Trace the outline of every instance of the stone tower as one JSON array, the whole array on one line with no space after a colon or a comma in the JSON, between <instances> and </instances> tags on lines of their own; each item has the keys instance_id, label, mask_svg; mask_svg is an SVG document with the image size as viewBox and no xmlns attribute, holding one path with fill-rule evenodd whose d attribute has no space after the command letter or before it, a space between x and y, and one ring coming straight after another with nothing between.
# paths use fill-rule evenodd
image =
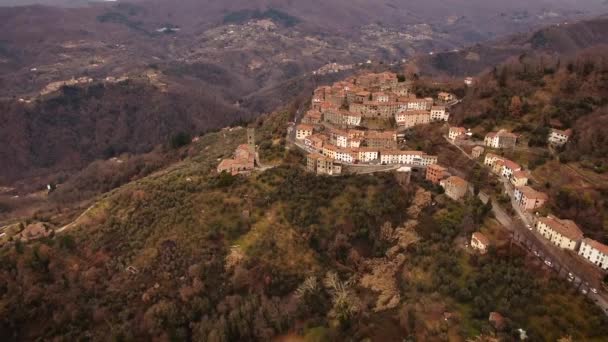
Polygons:
<instances>
[{"instance_id":1,"label":"stone tower","mask_svg":"<svg viewBox=\"0 0 608 342\"><path fill-rule=\"evenodd\" d=\"M247 144L255 149L255 128L247 128Z\"/></svg>"}]
</instances>

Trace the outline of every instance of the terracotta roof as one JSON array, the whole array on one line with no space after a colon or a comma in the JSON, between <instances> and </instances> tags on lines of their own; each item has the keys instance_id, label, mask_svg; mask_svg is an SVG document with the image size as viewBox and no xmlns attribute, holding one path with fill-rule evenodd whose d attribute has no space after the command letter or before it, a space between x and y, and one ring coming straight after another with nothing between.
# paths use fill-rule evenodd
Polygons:
<instances>
[{"instance_id":1,"label":"terracotta roof","mask_svg":"<svg viewBox=\"0 0 608 342\"><path fill-rule=\"evenodd\" d=\"M514 171L520 170L521 168L522 167L518 164L510 160L506 159L505 161L504 159L504 166Z\"/></svg>"},{"instance_id":2,"label":"terracotta roof","mask_svg":"<svg viewBox=\"0 0 608 342\"><path fill-rule=\"evenodd\" d=\"M472 234L472 238L487 246L490 242L488 238L483 234L479 232L475 232Z\"/></svg>"},{"instance_id":3,"label":"terracotta roof","mask_svg":"<svg viewBox=\"0 0 608 342\"><path fill-rule=\"evenodd\" d=\"M393 139L396 134L396 131L383 131L385 132L369 131L371 132L367 132L366 137L369 139Z\"/></svg>"},{"instance_id":4,"label":"terracotta roof","mask_svg":"<svg viewBox=\"0 0 608 342\"><path fill-rule=\"evenodd\" d=\"M561 130L553 128L552 131L553 132L563 135L570 137L572 133L572 130L570 129L565 130Z\"/></svg>"},{"instance_id":5,"label":"terracotta roof","mask_svg":"<svg viewBox=\"0 0 608 342\"><path fill-rule=\"evenodd\" d=\"M540 222L546 225L563 236L567 237L572 240L578 240L583 238L583 234L579 227L572 220L560 219L554 216L550 215L548 216L539 218Z\"/></svg>"},{"instance_id":6,"label":"terracotta roof","mask_svg":"<svg viewBox=\"0 0 608 342\"><path fill-rule=\"evenodd\" d=\"M608 255L608 246L601 243L592 239L588 238L584 238L582 242L596 249L602 253L603 254Z\"/></svg>"},{"instance_id":7,"label":"terracotta roof","mask_svg":"<svg viewBox=\"0 0 608 342\"><path fill-rule=\"evenodd\" d=\"M433 106L432 105L431 110L444 110L447 108L444 106Z\"/></svg>"},{"instance_id":8,"label":"terracotta roof","mask_svg":"<svg viewBox=\"0 0 608 342\"><path fill-rule=\"evenodd\" d=\"M477 146L473 147L473 150L476 151L481 151L485 150L484 147L480 146Z\"/></svg>"},{"instance_id":9,"label":"terracotta roof","mask_svg":"<svg viewBox=\"0 0 608 342\"><path fill-rule=\"evenodd\" d=\"M544 193L537 191L534 189L528 186L522 186L515 188L519 191L527 198L530 199L541 199L546 201L549 197Z\"/></svg>"},{"instance_id":10,"label":"terracotta roof","mask_svg":"<svg viewBox=\"0 0 608 342\"><path fill-rule=\"evenodd\" d=\"M300 124L295 128L298 130L311 130L311 131L315 128L311 125L305 124Z\"/></svg>"},{"instance_id":11,"label":"terracotta roof","mask_svg":"<svg viewBox=\"0 0 608 342\"><path fill-rule=\"evenodd\" d=\"M446 181L452 183L457 186L460 187L466 187L468 184L468 182L462 178L457 176L451 176L447 178Z\"/></svg>"},{"instance_id":12,"label":"terracotta roof","mask_svg":"<svg viewBox=\"0 0 608 342\"><path fill-rule=\"evenodd\" d=\"M529 178L529 173L527 171L519 170L520 171L515 171L512 176L515 178Z\"/></svg>"},{"instance_id":13,"label":"terracotta roof","mask_svg":"<svg viewBox=\"0 0 608 342\"><path fill-rule=\"evenodd\" d=\"M450 127L450 129L448 129L452 132L455 131L463 133L467 132L465 131L467 130L463 127Z\"/></svg>"},{"instance_id":14,"label":"terracotta roof","mask_svg":"<svg viewBox=\"0 0 608 342\"><path fill-rule=\"evenodd\" d=\"M429 169L433 169L439 171L445 171L448 169L444 167L437 164L434 164L427 167Z\"/></svg>"}]
</instances>

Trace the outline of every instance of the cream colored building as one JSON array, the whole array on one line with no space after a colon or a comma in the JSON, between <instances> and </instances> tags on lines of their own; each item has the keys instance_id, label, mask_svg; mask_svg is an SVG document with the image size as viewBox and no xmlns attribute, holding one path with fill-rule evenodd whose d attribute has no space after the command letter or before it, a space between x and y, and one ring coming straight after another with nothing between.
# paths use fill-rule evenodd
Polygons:
<instances>
[{"instance_id":1,"label":"cream colored building","mask_svg":"<svg viewBox=\"0 0 608 342\"><path fill-rule=\"evenodd\" d=\"M468 182L465 180L457 176L451 176L447 178L440 181L440 186L444 188L446 195L453 200L457 201L464 197L468 190Z\"/></svg>"},{"instance_id":2,"label":"cream colored building","mask_svg":"<svg viewBox=\"0 0 608 342\"><path fill-rule=\"evenodd\" d=\"M446 110L446 106L432 106L430 112L430 117L431 121L446 121L446 123L449 119L449 114Z\"/></svg>"},{"instance_id":3,"label":"cream colored building","mask_svg":"<svg viewBox=\"0 0 608 342\"><path fill-rule=\"evenodd\" d=\"M482 254L483 254L487 253L490 243L488 238L483 234L479 232L475 232L472 234L471 241L471 247L477 250Z\"/></svg>"},{"instance_id":4,"label":"cream colored building","mask_svg":"<svg viewBox=\"0 0 608 342\"><path fill-rule=\"evenodd\" d=\"M313 126L306 124L301 124L296 127L296 139L300 140L304 140L307 137L313 134L313 130L314 130Z\"/></svg>"},{"instance_id":5,"label":"cream colored building","mask_svg":"<svg viewBox=\"0 0 608 342\"><path fill-rule=\"evenodd\" d=\"M536 229L541 235L560 248L573 250L577 250L579 244L583 237L583 233L573 221L560 219L552 215L539 218L536 224Z\"/></svg>"},{"instance_id":6,"label":"cream colored building","mask_svg":"<svg viewBox=\"0 0 608 342\"><path fill-rule=\"evenodd\" d=\"M465 135L466 133L466 129L463 127L450 127L449 130L448 134L448 138L453 141L460 136Z\"/></svg>"},{"instance_id":7,"label":"cream colored building","mask_svg":"<svg viewBox=\"0 0 608 342\"><path fill-rule=\"evenodd\" d=\"M579 250L579 255L586 259L590 262L594 264L604 270L608 270L608 246L594 240L588 238L584 238L581 243Z\"/></svg>"},{"instance_id":8,"label":"cream colored building","mask_svg":"<svg viewBox=\"0 0 608 342\"><path fill-rule=\"evenodd\" d=\"M562 146L566 144L572 134L572 130L571 129L565 130L551 129L550 133L548 137L548 143L554 146Z\"/></svg>"}]
</instances>

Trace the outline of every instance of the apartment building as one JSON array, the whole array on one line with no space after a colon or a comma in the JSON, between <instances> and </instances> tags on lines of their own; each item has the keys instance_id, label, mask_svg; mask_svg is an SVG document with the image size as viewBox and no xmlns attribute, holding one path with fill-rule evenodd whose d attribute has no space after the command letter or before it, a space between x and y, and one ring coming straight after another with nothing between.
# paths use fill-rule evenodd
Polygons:
<instances>
[{"instance_id":1,"label":"apartment building","mask_svg":"<svg viewBox=\"0 0 608 342\"><path fill-rule=\"evenodd\" d=\"M514 197L517 204L524 210L533 210L537 208L541 207L545 204L549 197L544 193L537 191L532 188L528 186L522 186L515 188Z\"/></svg>"},{"instance_id":2,"label":"apartment building","mask_svg":"<svg viewBox=\"0 0 608 342\"><path fill-rule=\"evenodd\" d=\"M578 254L592 263L604 270L608 270L608 246L603 244L599 242L588 238L584 238L581 243Z\"/></svg>"},{"instance_id":3,"label":"apartment building","mask_svg":"<svg viewBox=\"0 0 608 342\"><path fill-rule=\"evenodd\" d=\"M468 182L465 180L457 176L451 176L440 181L440 186L444 188L446 196L456 201L457 201L464 197L468 190Z\"/></svg>"},{"instance_id":4,"label":"apartment building","mask_svg":"<svg viewBox=\"0 0 608 342\"><path fill-rule=\"evenodd\" d=\"M560 219L552 215L539 218L536 224L536 230L545 238L555 245L561 248L573 250L577 250L580 242L583 238L583 234L579 227L571 220Z\"/></svg>"}]
</instances>

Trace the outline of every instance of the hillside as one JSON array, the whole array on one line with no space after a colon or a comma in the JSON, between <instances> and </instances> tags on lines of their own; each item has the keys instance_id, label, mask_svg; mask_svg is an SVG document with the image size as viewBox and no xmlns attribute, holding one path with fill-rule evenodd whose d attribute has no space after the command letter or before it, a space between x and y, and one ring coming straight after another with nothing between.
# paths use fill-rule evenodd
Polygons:
<instances>
[{"instance_id":1,"label":"hillside","mask_svg":"<svg viewBox=\"0 0 608 342\"><path fill-rule=\"evenodd\" d=\"M602 16L594 19L572 22L564 22L526 33L516 35L506 38L501 38L493 42L481 43L459 51L437 53L431 56L422 56L416 60L415 65L419 67L423 74L446 74L456 76L476 75L508 60L527 54L540 54L570 56L582 50L608 44L608 39L605 33L608 28L608 17Z\"/></svg>"},{"instance_id":2,"label":"hillside","mask_svg":"<svg viewBox=\"0 0 608 342\"><path fill-rule=\"evenodd\" d=\"M114 339L243 340L269 340L275 337L338 340L353 336L379 341L408 337L423 340L452 337L459 341L493 331L487 320L490 311L500 310L508 319L507 329L497 335L508 339L516 327L523 327L532 339L551 340L568 335L582 339L600 339L608 334L604 316L582 298L545 273L516 249L508 249L507 241L481 204L472 199L459 204L413 186L400 187L391 174L333 177L319 177L303 172L297 152L285 152L283 165L247 176L215 175L216 157L245 140L242 128L209 134L186 148L195 154L168 168L103 195L68 229L37 241L10 243L0 249L0 318L0 335L9 340L76 339L85 335L94 340ZM492 234L496 247L488 256L477 257L463 250L458 241L480 227ZM256 122L260 139L279 139L289 115L280 112ZM35 214L37 222L56 228L57 209ZM437 203L430 208L431 195Z\"/></svg>"},{"instance_id":3,"label":"hillside","mask_svg":"<svg viewBox=\"0 0 608 342\"><path fill-rule=\"evenodd\" d=\"M550 208L561 217L573 219L581 225L587 234L601 241L608 241L607 221L608 213L605 206L608 202L607 147L608 136L604 126L608 117L608 89L607 85L608 65L605 48L596 48L571 57L526 57L514 62L503 64L491 72L480 77L477 85L467 90L462 102L454 112L454 125L462 125L471 129L479 137L503 127L518 134L521 148L504 152L508 157L533 170L536 185L551 194ZM550 128L573 129L571 141L563 148L547 150L547 138Z\"/></svg>"}]
</instances>

